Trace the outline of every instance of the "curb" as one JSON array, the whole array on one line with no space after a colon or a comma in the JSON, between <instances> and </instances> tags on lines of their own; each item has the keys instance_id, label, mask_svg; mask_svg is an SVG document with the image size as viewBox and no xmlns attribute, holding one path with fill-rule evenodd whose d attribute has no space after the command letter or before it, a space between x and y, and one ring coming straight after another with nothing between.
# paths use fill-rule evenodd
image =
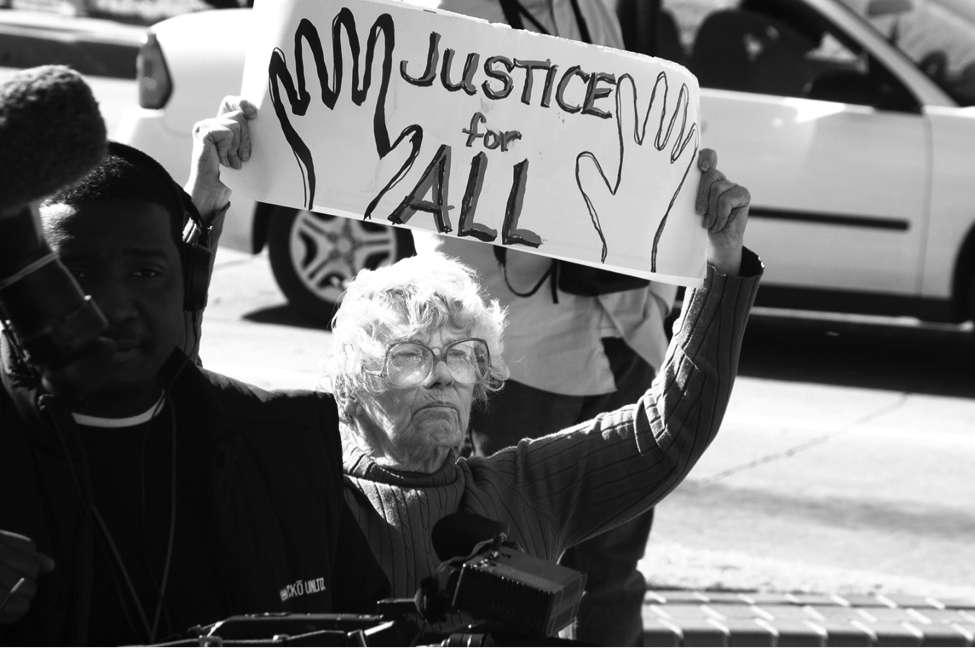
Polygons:
<instances>
[{"instance_id":1,"label":"curb","mask_svg":"<svg viewBox=\"0 0 975 648\"><path fill-rule=\"evenodd\" d=\"M648 590L643 608L645 646L972 646L975 642L975 599L941 599L914 596L791 594L697 590Z\"/></svg>"}]
</instances>

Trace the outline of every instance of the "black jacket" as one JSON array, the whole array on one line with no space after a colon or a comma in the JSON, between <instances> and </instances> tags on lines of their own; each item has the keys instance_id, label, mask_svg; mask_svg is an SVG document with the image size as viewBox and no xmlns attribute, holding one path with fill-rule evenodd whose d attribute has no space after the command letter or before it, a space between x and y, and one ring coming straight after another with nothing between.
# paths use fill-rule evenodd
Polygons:
<instances>
[{"instance_id":1,"label":"black jacket","mask_svg":"<svg viewBox=\"0 0 975 648\"><path fill-rule=\"evenodd\" d=\"M388 595L389 585L344 503L337 409L329 395L306 391L269 392L196 367L176 351L163 371L164 375L183 365L171 389L171 403L175 404L177 426L202 436L206 464L208 544L229 613L371 611L376 600ZM0 529L32 537L39 551L55 559L56 569L38 577L38 591L26 616L14 625L0 625L0 644L85 645L90 614L94 531L87 463L72 416L58 398L39 391L36 379L24 370L3 340L0 401Z\"/></svg>"}]
</instances>

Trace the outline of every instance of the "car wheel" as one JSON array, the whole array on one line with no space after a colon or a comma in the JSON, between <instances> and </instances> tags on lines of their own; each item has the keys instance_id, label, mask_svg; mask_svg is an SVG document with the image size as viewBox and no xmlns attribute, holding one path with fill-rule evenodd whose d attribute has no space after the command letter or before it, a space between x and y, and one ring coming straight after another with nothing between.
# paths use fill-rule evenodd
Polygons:
<instances>
[{"instance_id":1,"label":"car wheel","mask_svg":"<svg viewBox=\"0 0 975 648\"><path fill-rule=\"evenodd\" d=\"M385 265L389 265L415 252L411 233L407 230L363 220L352 219L275 206L270 215L268 237L270 263L276 280L291 305L321 325L328 327L338 302L348 282L363 268L373 269Z\"/></svg>"}]
</instances>

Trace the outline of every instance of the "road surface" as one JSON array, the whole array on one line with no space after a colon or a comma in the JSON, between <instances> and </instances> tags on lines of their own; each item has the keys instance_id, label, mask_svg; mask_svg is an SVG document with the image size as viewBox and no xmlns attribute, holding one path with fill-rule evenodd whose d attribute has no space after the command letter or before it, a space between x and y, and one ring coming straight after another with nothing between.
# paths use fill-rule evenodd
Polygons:
<instances>
[{"instance_id":1,"label":"road surface","mask_svg":"<svg viewBox=\"0 0 975 648\"><path fill-rule=\"evenodd\" d=\"M966 388L973 392L971 331L928 329L902 324L809 321L766 313L754 315L746 340L741 373L720 435L687 480L659 506L644 567L652 581L666 585L902 592L975 597L975 487L971 468L975 463L975 399L938 393ZM201 354L207 366L262 386L315 388L332 338L289 308L273 281L267 258L220 250L206 320ZM904 374L920 372L926 389L905 390L883 365L900 356ZM863 351L829 358L830 346L839 340ZM933 353L924 365L906 359L951 348L953 358ZM777 339L784 335L795 341L791 347ZM815 363L804 358L808 352L818 357ZM836 366L832 382L827 367Z\"/></svg>"}]
</instances>

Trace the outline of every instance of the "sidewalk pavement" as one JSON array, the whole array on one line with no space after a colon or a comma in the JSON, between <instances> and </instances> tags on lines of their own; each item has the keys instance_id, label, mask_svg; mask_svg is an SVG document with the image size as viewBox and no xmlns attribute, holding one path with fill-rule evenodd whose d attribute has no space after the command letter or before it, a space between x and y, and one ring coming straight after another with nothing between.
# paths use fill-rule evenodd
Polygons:
<instances>
[{"instance_id":1,"label":"sidewalk pavement","mask_svg":"<svg viewBox=\"0 0 975 648\"><path fill-rule=\"evenodd\" d=\"M82 74L120 78L136 78L136 57L146 30L145 26L120 23L106 19L70 16L58 13L15 9L0 10L0 67L24 68L47 64L61 64L68 65Z\"/></svg>"}]
</instances>

